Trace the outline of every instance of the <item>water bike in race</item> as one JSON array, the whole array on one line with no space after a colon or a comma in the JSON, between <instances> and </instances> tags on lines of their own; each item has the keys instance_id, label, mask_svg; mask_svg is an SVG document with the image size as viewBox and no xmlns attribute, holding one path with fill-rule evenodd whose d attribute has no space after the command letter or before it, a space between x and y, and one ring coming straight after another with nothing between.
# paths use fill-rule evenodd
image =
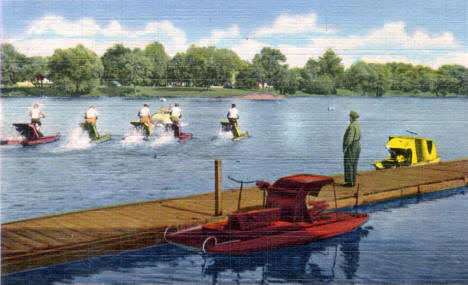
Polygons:
<instances>
[{"instance_id":1,"label":"water bike in race","mask_svg":"<svg viewBox=\"0 0 468 285\"><path fill-rule=\"evenodd\" d=\"M38 144L54 142L59 138L59 133L49 136L45 136L40 132L38 130L36 124L30 123L12 123L18 133L21 135L22 139L14 139L8 140L10 139L1 140L1 145L16 145L21 144L25 146L29 146Z\"/></svg>"},{"instance_id":2,"label":"water bike in race","mask_svg":"<svg viewBox=\"0 0 468 285\"><path fill-rule=\"evenodd\" d=\"M169 109L165 109L161 107L158 112L155 113L151 115L151 122L156 125L158 124L162 125L166 127L166 129L169 129L172 124L171 117L170 112L171 114L171 110Z\"/></svg>"},{"instance_id":3,"label":"water bike in race","mask_svg":"<svg viewBox=\"0 0 468 285\"><path fill-rule=\"evenodd\" d=\"M160 108L158 112L154 113L151 117L151 122L156 125L158 124L163 125L166 131L172 130L174 135L178 140L180 142L186 141L192 139L192 133L186 133L182 132L181 126L179 120L179 118L175 116L171 116L171 110L169 109Z\"/></svg>"},{"instance_id":4,"label":"water bike in race","mask_svg":"<svg viewBox=\"0 0 468 285\"><path fill-rule=\"evenodd\" d=\"M186 141L191 140L193 136L191 133L186 133L182 132L181 125L178 117L172 116L171 117L171 123L172 121L171 127L173 131L174 137L176 137L180 143Z\"/></svg>"},{"instance_id":5,"label":"water bike in race","mask_svg":"<svg viewBox=\"0 0 468 285\"><path fill-rule=\"evenodd\" d=\"M136 121L130 121L130 125L131 123L139 133L140 132L145 138L146 139L151 135L153 131L153 126L149 124L151 123L146 122Z\"/></svg>"},{"instance_id":6,"label":"water bike in race","mask_svg":"<svg viewBox=\"0 0 468 285\"><path fill-rule=\"evenodd\" d=\"M107 133L101 136L97 130L96 125L86 121L80 123L80 127L85 131L87 131L90 139L92 143L99 143L107 141L111 139L111 134Z\"/></svg>"},{"instance_id":7,"label":"water bike in race","mask_svg":"<svg viewBox=\"0 0 468 285\"><path fill-rule=\"evenodd\" d=\"M221 123L222 130L225 132L232 132L233 135L232 140L235 141L249 136L248 132L241 133L238 127L238 125L236 121L233 122L224 120L224 121L219 122Z\"/></svg>"},{"instance_id":8,"label":"water bike in race","mask_svg":"<svg viewBox=\"0 0 468 285\"><path fill-rule=\"evenodd\" d=\"M265 204L265 209L229 214L227 220L202 225L175 232L169 234L170 226L166 230L164 235L167 242L186 248L216 254L240 254L265 251L304 244L329 238L348 233L356 229L368 220L368 214L360 213L324 212L329 205L323 201L311 201L307 204L308 196L317 197L323 186L334 182L332 177L309 174L298 174L280 178L272 185L263 181L257 181L257 187L267 192Z\"/></svg>"},{"instance_id":9,"label":"water bike in race","mask_svg":"<svg viewBox=\"0 0 468 285\"><path fill-rule=\"evenodd\" d=\"M395 136L389 136L389 139L386 145L386 147L390 154L390 157L377 161L372 163L377 170L384 169L395 168L403 166L413 166L431 163L440 162L440 157L438 156L435 143L430 139L419 137Z\"/></svg>"}]
</instances>

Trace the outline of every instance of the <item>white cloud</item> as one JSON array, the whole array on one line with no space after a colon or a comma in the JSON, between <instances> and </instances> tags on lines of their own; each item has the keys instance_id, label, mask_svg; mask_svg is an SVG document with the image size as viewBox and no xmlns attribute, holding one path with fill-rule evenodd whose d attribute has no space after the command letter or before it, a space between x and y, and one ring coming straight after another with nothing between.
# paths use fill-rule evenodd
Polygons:
<instances>
[{"instance_id":1,"label":"white cloud","mask_svg":"<svg viewBox=\"0 0 468 285\"><path fill-rule=\"evenodd\" d=\"M302 15L280 15L271 26L266 26L255 30L250 36L261 36L277 34L296 34L306 32L331 33L337 32L335 30L327 27L327 25L317 25L317 15L313 13Z\"/></svg>"},{"instance_id":2,"label":"white cloud","mask_svg":"<svg viewBox=\"0 0 468 285\"><path fill-rule=\"evenodd\" d=\"M417 30L411 34L407 32L405 23L401 22L394 22L383 25L381 28L372 30L363 35L354 35L339 37L333 37L321 36L312 38L313 43L305 47L301 47L289 45L281 45L277 47L286 55L288 64L292 66L303 66L310 57L317 58L323 54L325 50L331 48L343 59L343 63L348 67L357 60L365 60L369 62L380 62L401 61L416 64L423 64L437 67L445 63L452 62L463 62L460 64L466 64L466 53L459 52L462 48L457 42L452 34L448 32L438 35L432 35L421 30ZM444 52L444 56L439 55Z\"/></svg>"},{"instance_id":3,"label":"white cloud","mask_svg":"<svg viewBox=\"0 0 468 285\"><path fill-rule=\"evenodd\" d=\"M43 35L49 32L51 32L56 35L69 36L94 36L99 31L100 27L93 19L89 19L85 18L75 21L66 21L63 17L52 15L46 15L42 19L34 21L31 23L27 32L28 35Z\"/></svg>"},{"instance_id":4,"label":"white cloud","mask_svg":"<svg viewBox=\"0 0 468 285\"><path fill-rule=\"evenodd\" d=\"M468 66L468 54L465 49L455 38L452 33L431 34L423 30L408 31L405 22L391 22L360 35L349 35L339 36L322 27L317 25L317 15L313 14L292 16L288 15L279 16L271 27L262 27L251 33L249 38L242 40L239 26L235 25L226 30L215 29L211 32L210 36L197 42L197 46L221 45L231 48L235 52L243 59L250 60L264 47L268 46L280 49L287 58L287 63L292 67L303 66L309 58L317 58L323 54L327 48L331 48L340 56L347 67L358 60L365 60L369 62L378 62L401 61L416 64L423 64L436 68L443 64L456 63ZM30 56L51 56L56 49L73 47L80 43L93 50L99 55L103 55L106 49L119 42L131 48L137 47L142 48L151 43L157 41L164 45L166 51L171 57L178 52L185 51L189 45L184 31L175 26L169 21L155 21L149 23L141 29L131 30L124 27L117 21L111 21L106 25L100 25L93 19L85 18L74 21L65 20L62 16L48 15L40 19L31 22L29 27L24 34L16 38L3 40L13 44L20 52ZM273 44L281 41L282 37L287 34L303 33L310 31L322 33L309 39L310 45L290 44ZM254 39L253 35L269 35L268 43Z\"/></svg>"},{"instance_id":5,"label":"white cloud","mask_svg":"<svg viewBox=\"0 0 468 285\"><path fill-rule=\"evenodd\" d=\"M394 22L385 24L382 28L373 30L362 36L353 35L346 37L317 37L313 38L314 44L316 46L332 46L338 49L350 49L360 47L365 47L369 48L376 47L383 48L381 47L393 48L397 47L407 49L442 48L454 47L458 46L452 34L448 32L441 35L432 36L423 31L419 30L415 31L411 36L406 30L406 24L402 22Z\"/></svg>"},{"instance_id":6,"label":"white cloud","mask_svg":"<svg viewBox=\"0 0 468 285\"><path fill-rule=\"evenodd\" d=\"M106 50L113 45L113 43L107 42L100 42L90 39L73 38L69 39L33 39L22 41L24 40L16 40L14 39L9 41L19 52L24 54L28 56L51 56L56 49L63 49L67 48L74 47L79 44L83 44L87 48L93 50L96 54L100 56L105 53Z\"/></svg>"},{"instance_id":7,"label":"white cloud","mask_svg":"<svg viewBox=\"0 0 468 285\"><path fill-rule=\"evenodd\" d=\"M203 39L197 42L196 45L199 46L211 46L215 45L221 41L224 40L232 41L236 41L239 40L240 36L240 31L238 25L234 25L229 28L230 29L224 30L213 30L211 33L211 37L209 38Z\"/></svg>"},{"instance_id":8,"label":"white cloud","mask_svg":"<svg viewBox=\"0 0 468 285\"><path fill-rule=\"evenodd\" d=\"M436 58L436 59L429 63L429 65L435 68L445 64L454 64L454 63L462 65L466 67L468 67L468 52L459 52L455 53L449 54Z\"/></svg>"},{"instance_id":9,"label":"white cloud","mask_svg":"<svg viewBox=\"0 0 468 285\"><path fill-rule=\"evenodd\" d=\"M126 29L117 21L112 21L106 26L101 26L92 19L85 18L74 21L67 20L62 17L53 15L47 15L40 19L32 22L27 30L26 34L21 37L10 39L5 39L5 41L10 42L21 52L29 56L49 56L58 48L66 48L73 47L80 43L93 50L99 55L103 54L107 48L118 42L122 42L125 46L142 48L151 43L157 41L164 45L166 52L171 56L180 51L184 51L187 47L186 35L184 31L176 27L170 21L152 22L148 23L142 30L130 30Z\"/></svg>"},{"instance_id":10,"label":"white cloud","mask_svg":"<svg viewBox=\"0 0 468 285\"><path fill-rule=\"evenodd\" d=\"M238 54L241 59L246 60L252 60L255 55L256 54L260 53L261 49L264 47L270 46L269 45L258 41L243 39L238 45L231 47L231 50Z\"/></svg>"}]
</instances>

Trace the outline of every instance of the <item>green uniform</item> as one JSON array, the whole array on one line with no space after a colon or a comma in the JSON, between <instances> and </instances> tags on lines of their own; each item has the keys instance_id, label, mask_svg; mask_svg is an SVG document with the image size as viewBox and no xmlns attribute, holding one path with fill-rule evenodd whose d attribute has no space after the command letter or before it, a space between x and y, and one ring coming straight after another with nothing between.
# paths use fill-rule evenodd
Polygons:
<instances>
[{"instance_id":1,"label":"green uniform","mask_svg":"<svg viewBox=\"0 0 468 285\"><path fill-rule=\"evenodd\" d=\"M344 165L345 177L345 183L349 183L353 185L356 183L356 176L357 166L361 149L359 140L361 136L361 128L359 123L355 120L349 124L347 128L343 138Z\"/></svg>"}]
</instances>

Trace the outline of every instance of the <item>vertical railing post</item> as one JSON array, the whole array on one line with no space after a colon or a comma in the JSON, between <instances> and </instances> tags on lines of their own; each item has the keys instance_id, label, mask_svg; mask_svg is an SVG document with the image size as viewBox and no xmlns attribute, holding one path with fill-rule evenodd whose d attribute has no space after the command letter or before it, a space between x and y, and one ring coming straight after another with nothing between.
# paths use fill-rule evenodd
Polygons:
<instances>
[{"instance_id":1,"label":"vertical railing post","mask_svg":"<svg viewBox=\"0 0 468 285\"><path fill-rule=\"evenodd\" d=\"M221 179L222 175L221 160L217 159L215 159L215 212L215 216L218 216L222 215L222 200L221 193L222 183Z\"/></svg>"}]
</instances>

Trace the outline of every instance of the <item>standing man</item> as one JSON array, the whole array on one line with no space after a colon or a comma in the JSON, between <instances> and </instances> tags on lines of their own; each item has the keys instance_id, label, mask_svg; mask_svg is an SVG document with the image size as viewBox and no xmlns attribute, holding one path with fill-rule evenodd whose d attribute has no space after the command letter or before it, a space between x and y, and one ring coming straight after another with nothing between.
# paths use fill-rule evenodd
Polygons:
<instances>
[{"instance_id":1,"label":"standing man","mask_svg":"<svg viewBox=\"0 0 468 285\"><path fill-rule=\"evenodd\" d=\"M31 117L31 124L35 124L36 125L36 129L41 136L42 136L39 131L42 124L40 118L45 118L45 114L40 108L39 104L36 101L31 109L29 110L29 114Z\"/></svg>"},{"instance_id":2,"label":"standing man","mask_svg":"<svg viewBox=\"0 0 468 285\"><path fill-rule=\"evenodd\" d=\"M229 121L232 125L232 131L234 136L237 137L240 135L238 130L237 121L239 118L239 112L235 104L232 104L230 109L227 114L227 117Z\"/></svg>"},{"instance_id":3,"label":"standing man","mask_svg":"<svg viewBox=\"0 0 468 285\"><path fill-rule=\"evenodd\" d=\"M345 183L342 185L345 187L351 187L355 186L356 182L356 176L357 166L359 158L361 147L360 148L361 129L360 125L357 120L359 118L359 114L356 111L352 110L349 112L350 123L345 132L343 139L344 166L345 173L344 176Z\"/></svg>"}]
</instances>

